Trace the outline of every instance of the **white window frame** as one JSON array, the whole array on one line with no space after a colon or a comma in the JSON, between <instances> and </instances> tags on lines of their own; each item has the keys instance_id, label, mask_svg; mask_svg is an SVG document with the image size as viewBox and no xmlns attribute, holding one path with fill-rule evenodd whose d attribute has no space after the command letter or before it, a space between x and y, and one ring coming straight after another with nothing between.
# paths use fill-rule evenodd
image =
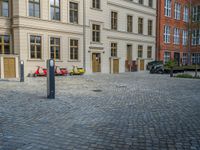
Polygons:
<instances>
[{"instance_id":1,"label":"white window frame","mask_svg":"<svg viewBox=\"0 0 200 150\"><path fill-rule=\"evenodd\" d=\"M180 3L175 2L177 3L175 3L175 8L174 12L175 12L174 16L176 20L180 20L181 8L181 7Z\"/></svg>"},{"instance_id":2,"label":"white window frame","mask_svg":"<svg viewBox=\"0 0 200 150\"><path fill-rule=\"evenodd\" d=\"M163 59L165 65L169 60L170 62L171 57L171 53L167 51L165 51L164 54L164 61Z\"/></svg>"},{"instance_id":3,"label":"white window frame","mask_svg":"<svg viewBox=\"0 0 200 150\"><path fill-rule=\"evenodd\" d=\"M174 28L174 44L180 44L180 30L178 28Z\"/></svg>"},{"instance_id":4,"label":"white window frame","mask_svg":"<svg viewBox=\"0 0 200 150\"><path fill-rule=\"evenodd\" d=\"M189 22L189 8L186 6L184 6L184 10L183 19L184 22Z\"/></svg>"},{"instance_id":5,"label":"white window frame","mask_svg":"<svg viewBox=\"0 0 200 150\"><path fill-rule=\"evenodd\" d=\"M164 42L166 43L170 43L170 26L166 25L164 27Z\"/></svg>"},{"instance_id":6,"label":"white window frame","mask_svg":"<svg viewBox=\"0 0 200 150\"><path fill-rule=\"evenodd\" d=\"M165 0L165 7L164 5L165 9L165 16L170 17L171 17L171 0Z\"/></svg>"},{"instance_id":7,"label":"white window frame","mask_svg":"<svg viewBox=\"0 0 200 150\"><path fill-rule=\"evenodd\" d=\"M187 45L188 39L188 31L184 30L183 29L182 36L182 43L185 47Z\"/></svg>"}]
</instances>

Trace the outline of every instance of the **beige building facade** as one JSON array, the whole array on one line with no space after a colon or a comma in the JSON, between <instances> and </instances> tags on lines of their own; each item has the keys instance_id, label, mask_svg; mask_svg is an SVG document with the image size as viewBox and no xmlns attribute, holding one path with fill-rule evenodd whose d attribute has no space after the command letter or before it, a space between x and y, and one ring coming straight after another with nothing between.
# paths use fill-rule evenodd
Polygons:
<instances>
[{"instance_id":1,"label":"beige building facade","mask_svg":"<svg viewBox=\"0 0 200 150\"><path fill-rule=\"evenodd\" d=\"M51 58L55 59L56 65L70 69L74 65L85 68L88 74L99 72L102 73L119 73L128 71L135 65L137 70L145 70L147 63L155 59L156 8L156 0L145 0L143 1L133 0L51 0L0 0L0 47L1 69L1 78L10 77L3 71L8 69L7 74L15 74L18 78L19 67L18 62L23 59L25 67L25 75L34 72L38 66L46 68L46 60ZM10 60L3 60L8 57L14 58L15 64ZM15 66L15 72L9 71L11 66Z\"/></svg>"}]
</instances>

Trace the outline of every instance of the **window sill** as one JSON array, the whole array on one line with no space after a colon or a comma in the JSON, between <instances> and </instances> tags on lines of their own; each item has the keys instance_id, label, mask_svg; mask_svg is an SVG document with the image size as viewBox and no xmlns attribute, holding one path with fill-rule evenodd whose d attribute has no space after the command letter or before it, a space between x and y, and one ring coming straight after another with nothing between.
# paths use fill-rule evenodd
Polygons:
<instances>
[{"instance_id":1,"label":"window sill","mask_svg":"<svg viewBox=\"0 0 200 150\"><path fill-rule=\"evenodd\" d=\"M45 62L45 60L41 59L28 59L27 61L31 62L32 61L37 62L35 61L41 62Z\"/></svg>"},{"instance_id":2,"label":"window sill","mask_svg":"<svg viewBox=\"0 0 200 150\"><path fill-rule=\"evenodd\" d=\"M9 15L8 17L6 16L5 16L0 16L0 19L10 19Z\"/></svg>"},{"instance_id":3,"label":"window sill","mask_svg":"<svg viewBox=\"0 0 200 150\"><path fill-rule=\"evenodd\" d=\"M77 26L81 24L77 23L75 23L69 22L70 25L77 25Z\"/></svg>"},{"instance_id":4,"label":"window sill","mask_svg":"<svg viewBox=\"0 0 200 150\"><path fill-rule=\"evenodd\" d=\"M90 42L90 44L103 45L103 43L99 42Z\"/></svg>"},{"instance_id":5,"label":"window sill","mask_svg":"<svg viewBox=\"0 0 200 150\"><path fill-rule=\"evenodd\" d=\"M90 7L90 9L98 11L104 11L102 9Z\"/></svg>"},{"instance_id":6,"label":"window sill","mask_svg":"<svg viewBox=\"0 0 200 150\"><path fill-rule=\"evenodd\" d=\"M68 60L68 62L74 62L78 63L82 61L80 60Z\"/></svg>"}]
</instances>

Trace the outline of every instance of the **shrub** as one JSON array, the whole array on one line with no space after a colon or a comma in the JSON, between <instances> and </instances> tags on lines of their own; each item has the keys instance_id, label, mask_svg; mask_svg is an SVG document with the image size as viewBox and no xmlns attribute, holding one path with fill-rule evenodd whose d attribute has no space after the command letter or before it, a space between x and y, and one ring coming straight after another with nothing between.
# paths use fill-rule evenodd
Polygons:
<instances>
[{"instance_id":1,"label":"shrub","mask_svg":"<svg viewBox=\"0 0 200 150\"><path fill-rule=\"evenodd\" d=\"M200 77L198 77L196 78L189 74L180 74L175 77L177 78L187 78L196 79L200 79Z\"/></svg>"}]
</instances>

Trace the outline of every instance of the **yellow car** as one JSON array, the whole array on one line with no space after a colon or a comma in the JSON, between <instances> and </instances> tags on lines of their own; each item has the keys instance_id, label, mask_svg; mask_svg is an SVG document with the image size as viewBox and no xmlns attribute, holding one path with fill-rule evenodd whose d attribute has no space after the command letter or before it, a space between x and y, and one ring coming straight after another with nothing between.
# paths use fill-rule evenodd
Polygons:
<instances>
[{"instance_id":1,"label":"yellow car","mask_svg":"<svg viewBox=\"0 0 200 150\"><path fill-rule=\"evenodd\" d=\"M73 67L72 71L71 69L69 73L71 75L82 75L86 72L85 71L83 68L78 68L77 66L73 66Z\"/></svg>"}]
</instances>

